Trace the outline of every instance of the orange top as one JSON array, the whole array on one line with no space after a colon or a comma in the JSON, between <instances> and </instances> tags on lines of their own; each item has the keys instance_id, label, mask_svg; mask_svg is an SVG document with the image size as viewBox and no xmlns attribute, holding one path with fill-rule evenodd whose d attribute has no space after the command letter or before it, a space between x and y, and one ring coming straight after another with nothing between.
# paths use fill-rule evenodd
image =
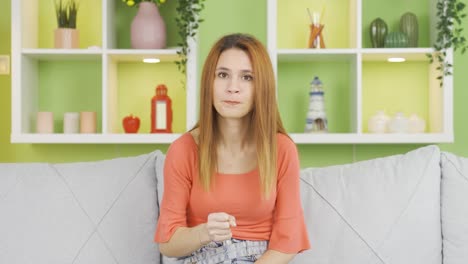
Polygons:
<instances>
[{"instance_id":1,"label":"orange top","mask_svg":"<svg viewBox=\"0 0 468 264\"><path fill-rule=\"evenodd\" d=\"M278 134L277 139L278 144L277 179L277 187L268 200L262 199L261 195L258 169L242 174L228 174L216 173L215 183L210 192L205 192L198 179L198 155L197 144L190 133L186 133L170 145L166 156L164 170L164 193L154 242L163 243L168 241L178 227L193 227L206 222L209 214L215 212L224 212L234 216L236 220L236 227L232 227L233 238L248 240L269 240L268 248L285 253L297 253L310 248L308 237L301 205L299 183L299 172L300 168L296 146L288 137L282 134Z\"/></svg>"}]
</instances>

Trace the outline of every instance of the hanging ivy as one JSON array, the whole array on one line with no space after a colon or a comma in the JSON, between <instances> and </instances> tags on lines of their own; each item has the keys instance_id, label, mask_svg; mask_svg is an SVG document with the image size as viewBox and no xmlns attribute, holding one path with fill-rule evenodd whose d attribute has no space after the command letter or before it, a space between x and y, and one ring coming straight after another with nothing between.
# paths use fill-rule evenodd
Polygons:
<instances>
[{"instance_id":1,"label":"hanging ivy","mask_svg":"<svg viewBox=\"0 0 468 264\"><path fill-rule=\"evenodd\" d=\"M436 5L437 13L436 13L438 20L436 25L437 33L436 41L434 44L435 54L427 54L431 64L435 61L440 65L437 68L440 74L437 78L440 82L440 86L443 86L443 76L453 75L452 70L453 65L446 60L447 53L447 49L453 48L454 51L460 50L463 55L468 47L467 41L463 34L462 20L466 17L465 9L466 5L460 0L438 0Z\"/></svg>"},{"instance_id":2,"label":"hanging ivy","mask_svg":"<svg viewBox=\"0 0 468 264\"><path fill-rule=\"evenodd\" d=\"M176 23L179 29L178 33L181 39L181 42L177 44L182 48L177 53L181 59L175 62L176 63L180 72L184 75L186 72L187 56L190 52L188 44L189 39L194 39L197 34L200 23L204 22L200 17L200 13L204 8L204 0L178 0L179 4L177 8L176 8L178 15L176 18Z\"/></svg>"}]
</instances>

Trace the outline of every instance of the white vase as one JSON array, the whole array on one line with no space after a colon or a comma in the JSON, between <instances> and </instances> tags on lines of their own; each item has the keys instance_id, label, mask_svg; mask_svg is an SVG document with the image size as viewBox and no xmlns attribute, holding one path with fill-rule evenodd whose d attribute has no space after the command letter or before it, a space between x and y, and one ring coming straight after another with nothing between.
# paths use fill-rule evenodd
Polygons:
<instances>
[{"instance_id":1,"label":"white vase","mask_svg":"<svg viewBox=\"0 0 468 264\"><path fill-rule=\"evenodd\" d=\"M389 119L390 119L388 115L385 114L385 112L380 110L368 120L368 129L369 133L386 133L387 131L387 127Z\"/></svg>"},{"instance_id":2,"label":"white vase","mask_svg":"<svg viewBox=\"0 0 468 264\"><path fill-rule=\"evenodd\" d=\"M413 114L409 117L408 122L409 120L408 127L408 132L411 133L424 133L426 128L426 124L425 120L421 118L418 115L414 114Z\"/></svg>"},{"instance_id":3,"label":"white vase","mask_svg":"<svg viewBox=\"0 0 468 264\"><path fill-rule=\"evenodd\" d=\"M391 133L404 133L408 132L408 118L404 116L405 115L401 112L397 112L391 120L389 121L388 126L388 131Z\"/></svg>"}]
</instances>

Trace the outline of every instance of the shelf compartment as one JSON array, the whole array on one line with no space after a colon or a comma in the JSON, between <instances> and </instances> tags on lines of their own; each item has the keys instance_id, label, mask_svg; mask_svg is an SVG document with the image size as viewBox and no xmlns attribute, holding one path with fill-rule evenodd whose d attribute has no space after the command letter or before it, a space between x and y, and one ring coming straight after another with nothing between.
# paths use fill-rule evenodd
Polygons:
<instances>
[{"instance_id":1,"label":"shelf compartment","mask_svg":"<svg viewBox=\"0 0 468 264\"><path fill-rule=\"evenodd\" d=\"M17 28L12 30L12 32L18 30L22 40L21 47L34 49L41 48L54 48L54 30L58 27L55 10L55 1L45 0L20 0L14 5L18 5L21 15L13 18L13 26ZM79 37L80 41L79 46L82 49L92 46L102 46L102 0L80 0L80 4L77 16L77 28L79 31Z\"/></svg>"},{"instance_id":2,"label":"shelf compartment","mask_svg":"<svg viewBox=\"0 0 468 264\"><path fill-rule=\"evenodd\" d=\"M146 134L150 133L151 119L151 99L155 94L155 88L160 84L165 84L168 89L168 94L172 101L173 120L172 125L172 129L173 133L182 133L186 131L186 89L181 81L185 80L185 76L178 71L177 66L173 61L169 61L153 64L144 63L140 61L136 61L136 57L143 55L127 54L114 54L109 56L108 63L107 91L106 121L106 133L113 134L123 134L122 119L131 114L138 116L140 119L140 128L138 133L142 134Z\"/></svg>"},{"instance_id":3,"label":"shelf compartment","mask_svg":"<svg viewBox=\"0 0 468 264\"><path fill-rule=\"evenodd\" d=\"M356 88L356 56L352 59L333 61L320 61L312 60L308 62L280 62L278 66L278 99L281 117L287 131L291 133L304 133L306 117L309 105L309 97L310 83L316 75L324 82L325 100L325 106L328 122L328 129L330 133L348 133L357 132L357 110L353 102L357 93Z\"/></svg>"},{"instance_id":4,"label":"shelf compartment","mask_svg":"<svg viewBox=\"0 0 468 264\"><path fill-rule=\"evenodd\" d=\"M384 111L391 117L397 112L403 112L407 117L411 114L416 114L426 121L426 132L433 133L451 134L449 122L447 123L445 119L448 115L444 112L444 106L446 98L449 94L443 89L449 89L440 87L436 77L438 73L435 68L435 64L429 64L427 60L415 61L409 61L401 63L391 63L384 61L377 61L371 60L363 61L362 94L363 98L362 115L362 130L364 133L368 132L367 126L369 118L380 110Z\"/></svg>"},{"instance_id":5,"label":"shelf compartment","mask_svg":"<svg viewBox=\"0 0 468 264\"><path fill-rule=\"evenodd\" d=\"M436 0L413 0L415 1L399 0L390 1L384 0L362 0L362 48L372 48L370 36L370 25L373 20L379 17L385 21L388 27L388 32L394 32L399 31L399 22L402 15L406 12L411 12L417 15L419 36L418 47L431 47L435 39L435 33L430 30L435 28L435 14Z\"/></svg>"},{"instance_id":6,"label":"shelf compartment","mask_svg":"<svg viewBox=\"0 0 468 264\"><path fill-rule=\"evenodd\" d=\"M323 13L322 22L325 26L323 30L323 36L326 48L357 48L357 0L319 1L298 0L293 2L276 0L276 19L275 23L277 30L277 47L281 49L294 49L307 48L311 21L308 14L307 9L308 7L311 13L315 12Z\"/></svg>"},{"instance_id":7,"label":"shelf compartment","mask_svg":"<svg viewBox=\"0 0 468 264\"><path fill-rule=\"evenodd\" d=\"M17 118L21 118L20 133L35 133L36 127L36 113L39 111L49 111L54 113L54 133L63 133L63 114L66 112L71 112L92 111L97 112L97 128L98 134L101 129L102 93L101 87L102 83L101 72L102 64L100 58L95 60L68 60L64 61L42 60L38 59L34 56L22 55L23 72L20 84L21 90L18 96L20 97L22 107L18 112Z\"/></svg>"}]
</instances>

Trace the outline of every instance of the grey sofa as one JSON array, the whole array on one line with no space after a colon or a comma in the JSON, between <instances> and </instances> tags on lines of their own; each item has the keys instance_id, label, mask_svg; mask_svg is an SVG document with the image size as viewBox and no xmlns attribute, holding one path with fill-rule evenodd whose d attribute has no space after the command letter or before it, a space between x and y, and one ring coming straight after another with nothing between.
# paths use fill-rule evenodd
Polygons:
<instances>
[{"instance_id":1,"label":"grey sofa","mask_svg":"<svg viewBox=\"0 0 468 264\"><path fill-rule=\"evenodd\" d=\"M416 264L468 264L468 160L439 150L437 146L427 146L407 153L343 165L318 168L304 168L301 172L301 195L312 249L297 255L292 263L331 264L355 263ZM164 258L159 253L157 244L153 243L153 236L158 216L158 202L162 196L164 154L158 151L143 155L92 162L65 163L61 164L35 163L0 164L0 263L17 264L69 264L140 264L173 263L174 259Z\"/></svg>"}]
</instances>

